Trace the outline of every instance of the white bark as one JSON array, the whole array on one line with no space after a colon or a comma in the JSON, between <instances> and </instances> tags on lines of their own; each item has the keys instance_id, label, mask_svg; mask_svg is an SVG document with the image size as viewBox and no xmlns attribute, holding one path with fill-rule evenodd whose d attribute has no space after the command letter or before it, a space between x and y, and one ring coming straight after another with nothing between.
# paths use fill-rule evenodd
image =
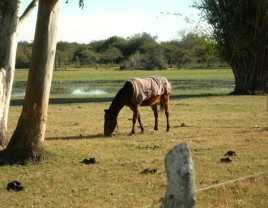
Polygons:
<instances>
[{"instance_id":1,"label":"white bark","mask_svg":"<svg viewBox=\"0 0 268 208\"><path fill-rule=\"evenodd\" d=\"M16 54L18 39L19 14L19 10L21 5L21 0L10 0L9 3L11 8L9 12L9 10L5 10L1 11L0 34L0 82L1 80L0 87L0 142L0 146L5 147L6 143L6 137L8 116L9 106L14 75L15 66Z\"/></svg>"},{"instance_id":2,"label":"white bark","mask_svg":"<svg viewBox=\"0 0 268 208\"><path fill-rule=\"evenodd\" d=\"M53 71L54 60L56 51L57 35L57 23L59 11L60 4L60 0L40 0L38 11L37 23L31 60L31 66L29 72L28 81L25 98L25 102L27 106L33 109L26 108L28 109L23 108L24 113L31 114L35 111L38 116L36 121L36 125L40 132L39 132L42 136L42 141L44 140L45 130L46 129L47 111Z\"/></svg>"},{"instance_id":3,"label":"white bark","mask_svg":"<svg viewBox=\"0 0 268 208\"><path fill-rule=\"evenodd\" d=\"M36 28L32 53L30 70L29 71L25 98L23 108L15 131L5 151L2 163L12 164L17 163L38 162L43 159L43 144L45 135L47 116L48 103L52 77L53 67L56 50L57 19L59 14L60 0L39 0L39 4Z\"/></svg>"},{"instance_id":4,"label":"white bark","mask_svg":"<svg viewBox=\"0 0 268 208\"><path fill-rule=\"evenodd\" d=\"M6 131L7 133L8 115L10 102L13 82L14 78L15 71L16 51L17 51L18 39L19 27L22 22L28 17L30 13L37 4L38 0L33 0L29 5L21 17L19 19L19 12L21 4L21 0L11 0L8 2L11 9L9 10L4 9L0 10L0 150L6 146L7 142L7 138Z\"/></svg>"}]
</instances>

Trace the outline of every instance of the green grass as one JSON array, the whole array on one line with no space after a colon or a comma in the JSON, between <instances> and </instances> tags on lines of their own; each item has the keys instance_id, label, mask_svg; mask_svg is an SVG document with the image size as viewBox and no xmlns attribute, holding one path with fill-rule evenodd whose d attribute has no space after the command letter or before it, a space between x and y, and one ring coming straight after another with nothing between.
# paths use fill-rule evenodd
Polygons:
<instances>
[{"instance_id":1,"label":"green grass","mask_svg":"<svg viewBox=\"0 0 268 208\"><path fill-rule=\"evenodd\" d=\"M228 79L232 79L233 77L232 71L229 69L185 69L177 70L179 69L157 70L136 70L130 71L120 70L117 68L100 68L97 70L93 68L71 68L73 69L53 71L53 80L127 80L131 78L138 77L142 78L153 75L158 75L167 77L169 79L173 79L177 78L182 79L219 79L223 78ZM28 70L17 70L15 76L15 81L23 81L27 80Z\"/></svg>"},{"instance_id":2,"label":"green grass","mask_svg":"<svg viewBox=\"0 0 268 208\"><path fill-rule=\"evenodd\" d=\"M196 188L201 189L213 185L267 170L268 164L268 137L266 96L212 96L196 98L178 99L171 98L170 112L171 131L168 135L165 131L165 121L164 114L160 115L159 132L152 131L153 125L153 114L149 107L141 108L141 114L146 130L142 135L138 129L136 135L130 136L132 112L128 108L124 108L120 113L118 120L120 129L110 138L104 138L103 133L103 110L109 106L110 102L99 102L63 104L51 104L49 108L45 146L46 160L38 165L16 166L1 166L0 176L1 180L0 192L2 199L0 203L1 207L123 207L159 207L161 198L165 195L166 178L164 166L164 158L167 152L175 145L185 141L189 144L192 155L196 173ZM264 174L259 176L229 184L197 193L197 207L241 207L245 208L256 207L262 208L268 206L267 180L268 176ZM9 135L13 132L21 110L21 106L10 106ZM5 190L7 183L13 180L20 180L25 188L24 192L12 193ZM229 150L234 150L238 155L231 164L220 163L220 158L224 157L224 153ZM98 163L94 165L85 165L79 162L88 157L95 157ZM147 175L139 174L146 168L157 168L157 173ZM180 127L183 121L187 127Z\"/></svg>"}]
</instances>

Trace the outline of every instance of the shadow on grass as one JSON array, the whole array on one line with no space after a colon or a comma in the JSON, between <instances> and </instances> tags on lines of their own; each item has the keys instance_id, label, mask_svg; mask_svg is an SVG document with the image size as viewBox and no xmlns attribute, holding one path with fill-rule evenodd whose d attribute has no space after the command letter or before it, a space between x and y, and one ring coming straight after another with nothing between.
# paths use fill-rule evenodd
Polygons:
<instances>
[{"instance_id":1,"label":"shadow on grass","mask_svg":"<svg viewBox=\"0 0 268 208\"><path fill-rule=\"evenodd\" d=\"M97 102L95 103L102 102L111 102L113 99L113 97L97 98L76 98L72 97L70 98L50 98L49 100L49 104L61 104L78 103L92 103ZM23 105L24 99L12 99L10 105L15 106Z\"/></svg>"},{"instance_id":2,"label":"shadow on grass","mask_svg":"<svg viewBox=\"0 0 268 208\"><path fill-rule=\"evenodd\" d=\"M87 98L82 98L70 97L68 98L50 98L49 103L50 104L60 104L79 103L91 103L108 102L112 102L112 101L114 97L96 98L89 97ZM180 99L206 97L225 96L228 94L224 94L220 93L219 94L215 93L211 94L212 93L206 93L202 94L189 94L175 95L171 95L171 100L174 99ZM20 99L12 99L10 103L11 106L16 106L23 105L24 100L22 98Z\"/></svg>"},{"instance_id":3,"label":"shadow on grass","mask_svg":"<svg viewBox=\"0 0 268 208\"><path fill-rule=\"evenodd\" d=\"M58 137L48 137L44 139L48 140L75 140L90 139L94 139L107 138L102 134L96 134L92 135L84 135L74 136Z\"/></svg>"},{"instance_id":4,"label":"shadow on grass","mask_svg":"<svg viewBox=\"0 0 268 208\"><path fill-rule=\"evenodd\" d=\"M174 99L180 99L195 98L213 97L225 96L229 96L229 94L221 93L202 93L200 94L187 94L175 95L171 95L171 100Z\"/></svg>"}]
</instances>

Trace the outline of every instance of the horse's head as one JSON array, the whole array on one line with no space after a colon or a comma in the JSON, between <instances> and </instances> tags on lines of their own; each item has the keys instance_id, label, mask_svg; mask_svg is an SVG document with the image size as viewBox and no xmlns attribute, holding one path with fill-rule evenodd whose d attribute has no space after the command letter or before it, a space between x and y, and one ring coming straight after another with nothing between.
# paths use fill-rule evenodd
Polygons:
<instances>
[{"instance_id":1,"label":"horse's head","mask_svg":"<svg viewBox=\"0 0 268 208\"><path fill-rule=\"evenodd\" d=\"M104 112L105 112L104 119L104 135L107 136L111 136L114 130L117 125L117 120L116 116L112 114L112 113L108 111L110 110L105 109Z\"/></svg>"}]
</instances>

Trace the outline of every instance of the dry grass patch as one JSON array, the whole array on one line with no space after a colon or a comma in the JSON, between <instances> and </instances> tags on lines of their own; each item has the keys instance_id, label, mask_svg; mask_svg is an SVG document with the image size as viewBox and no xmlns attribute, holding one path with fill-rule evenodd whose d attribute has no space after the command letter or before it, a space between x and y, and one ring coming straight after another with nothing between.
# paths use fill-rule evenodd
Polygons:
<instances>
[{"instance_id":1,"label":"dry grass patch","mask_svg":"<svg viewBox=\"0 0 268 208\"><path fill-rule=\"evenodd\" d=\"M152 131L154 122L153 114L150 108L141 108L141 115L146 129L144 134L140 134L138 128L135 136L129 136L131 129L131 122L132 112L127 108L122 109L118 119L120 129L110 138L103 137L103 109L108 107L110 103L90 103L51 105L49 107L46 139L45 144L46 160L38 165L16 166L1 166L0 176L1 180L0 192L2 199L0 203L1 207L159 207L161 198L165 195L166 176L163 162L166 154L176 144L186 141L190 146L196 173L196 184L197 190L256 173L268 170L268 129L267 120L266 97L262 96L230 96L222 97L208 97L171 100L170 108L171 132L167 134L164 129L166 124L164 114L160 115L159 132ZM228 184L197 193L198 200L197 207L268 207L267 174L258 176ZM21 107L11 106L9 129L11 135L14 130ZM19 180L25 188L24 191L15 193L9 192L5 189L7 183L13 180ZM220 160L228 150L233 150L239 155L230 163L221 163ZM85 158L96 157L97 164L87 165L80 162ZM145 168L158 170L153 174L141 174ZM180 125L184 123L184 128Z\"/></svg>"}]
</instances>

